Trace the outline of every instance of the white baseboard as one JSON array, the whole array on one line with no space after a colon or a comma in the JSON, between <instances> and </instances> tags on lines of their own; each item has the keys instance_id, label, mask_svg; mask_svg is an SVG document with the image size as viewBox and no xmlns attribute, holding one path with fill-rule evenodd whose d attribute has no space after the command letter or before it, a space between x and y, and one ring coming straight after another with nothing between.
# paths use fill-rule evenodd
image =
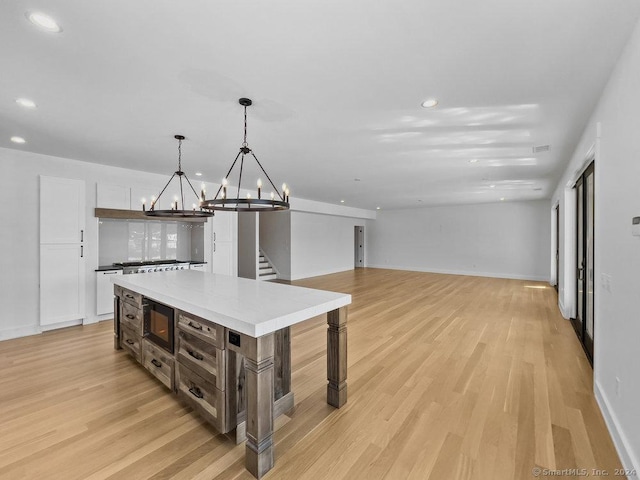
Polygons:
<instances>
[{"instance_id":1,"label":"white baseboard","mask_svg":"<svg viewBox=\"0 0 640 480\"><path fill-rule=\"evenodd\" d=\"M42 332L47 331L73 326L82 325L83 321L82 319L76 319L78 320L73 320L42 326L39 327Z\"/></svg>"},{"instance_id":2,"label":"white baseboard","mask_svg":"<svg viewBox=\"0 0 640 480\"><path fill-rule=\"evenodd\" d=\"M14 327L0 330L0 341L5 340L34 335L42 333L38 325L33 325L29 326Z\"/></svg>"},{"instance_id":3,"label":"white baseboard","mask_svg":"<svg viewBox=\"0 0 640 480\"><path fill-rule=\"evenodd\" d=\"M390 265L377 265L373 264L366 267L375 268L412 271L442 274L471 276L495 278L536 281L549 281L549 277L545 276L530 275L506 273L469 271L459 270L442 269L424 268L412 266Z\"/></svg>"},{"instance_id":4,"label":"white baseboard","mask_svg":"<svg viewBox=\"0 0 640 480\"><path fill-rule=\"evenodd\" d=\"M640 463L630 447L628 440L620 426L620 424L604 392L596 380L594 383L594 392L596 400L599 406L615 447L625 470L631 470L640 471Z\"/></svg>"},{"instance_id":5,"label":"white baseboard","mask_svg":"<svg viewBox=\"0 0 640 480\"><path fill-rule=\"evenodd\" d=\"M354 267L347 269L337 269L324 270L308 272L304 272L304 274L292 275L290 280L297 280L314 277L320 276L352 270L356 267Z\"/></svg>"},{"instance_id":6,"label":"white baseboard","mask_svg":"<svg viewBox=\"0 0 640 480\"><path fill-rule=\"evenodd\" d=\"M114 316L113 313L108 313L110 314L105 314L96 316L92 316L84 319L82 323L83 325L87 325L96 323L107 320L112 320Z\"/></svg>"},{"instance_id":7,"label":"white baseboard","mask_svg":"<svg viewBox=\"0 0 640 480\"><path fill-rule=\"evenodd\" d=\"M558 303L559 309L563 318L568 319L570 319L570 315L566 310L561 296L559 296Z\"/></svg>"}]
</instances>

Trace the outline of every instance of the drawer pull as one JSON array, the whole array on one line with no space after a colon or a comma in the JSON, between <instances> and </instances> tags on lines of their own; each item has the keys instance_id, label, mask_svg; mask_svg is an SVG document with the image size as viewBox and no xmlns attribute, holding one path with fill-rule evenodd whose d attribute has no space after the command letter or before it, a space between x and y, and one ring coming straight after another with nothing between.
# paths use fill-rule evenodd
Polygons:
<instances>
[{"instance_id":1,"label":"drawer pull","mask_svg":"<svg viewBox=\"0 0 640 480\"><path fill-rule=\"evenodd\" d=\"M155 358L151 360L151 363L155 366L159 368L163 367L162 366L162 363L157 360Z\"/></svg>"},{"instance_id":2,"label":"drawer pull","mask_svg":"<svg viewBox=\"0 0 640 480\"><path fill-rule=\"evenodd\" d=\"M130 345L134 345L135 343L134 341L130 339L126 339L126 343Z\"/></svg>"},{"instance_id":3,"label":"drawer pull","mask_svg":"<svg viewBox=\"0 0 640 480\"><path fill-rule=\"evenodd\" d=\"M199 387L195 386L189 389L189 392L196 397L200 399L202 399L204 396L201 391Z\"/></svg>"},{"instance_id":4,"label":"drawer pull","mask_svg":"<svg viewBox=\"0 0 640 480\"><path fill-rule=\"evenodd\" d=\"M187 350L188 354L197 360L201 361L204 360L204 356L199 353L191 350Z\"/></svg>"},{"instance_id":5,"label":"drawer pull","mask_svg":"<svg viewBox=\"0 0 640 480\"><path fill-rule=\"evenodd\" d=\"M135 319L135 315L129 314L124 315L127 316L125 317L132 320Z\"/></svg>"},{"instance_id":6,"label":"drawer pull","mask_svg":"<svg viewBox=\"0 0 640 480\"><path fill-rule=\"evenodd\" d=\"M201 330L203 329L202 325L191 323L193 322L189 322L188 325L188 326L197 330Z\"/></svg>"},{"instance_id":7,"label":"drawer pull","mask_svg":"<svg viewBox=\"0 0 640 480\"><path fill-rule=\"evenodd\" d=\"M125 294L126 297L130 299L134 299L135 298L134 296L129 294Z\"/></svg>"}]
</instances>

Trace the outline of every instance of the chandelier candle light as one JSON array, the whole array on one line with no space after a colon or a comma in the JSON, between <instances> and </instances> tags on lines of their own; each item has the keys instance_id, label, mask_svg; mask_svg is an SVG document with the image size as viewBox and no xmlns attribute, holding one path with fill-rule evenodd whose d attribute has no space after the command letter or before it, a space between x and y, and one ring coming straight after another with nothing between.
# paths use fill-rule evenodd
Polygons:
<instances>
[{"instance_id":1,"label":"chandelier candle light","mask_svg":"<svg viewBox=\"0 0 640 480\"><path fill-rule=\"evenodd\" d=\"M201 191L201 196L199 197L188 178L181 168L181 151L182 141L186 138L182 135L175 135L174 138L178 140L178 170L174 172L168 182L160 192L157 197L152 197L150 209L146 211L146 205L144 200L142 207L146 216L169 217L209 217L213 216L213 212L203 210L202 208L205 198L204 187ZM170 210L156 210L155 205L171 182L177 175L180 187L180 197L182 209L179 209L179 200L176 196L174 203L172 201ZM195 196L198 200L199 210L194 202L192 210L185 209L184 204L183 176Z\"/></svg>"},{"instance_id":2,"label":"chandelier candle light","mask_svg":"<svg viewBox=\"0 0 640 480\"><path fill-rule=\"evenodd\" d=\"M213 211L217 210L238 211L276 211L289 209L289 190L286 184L282 184L282 192L279 191L247 143L247 107L252 105L252 100L247 98L240 98L239 102L244 108L244 140L239 152L222 182L214 198L209 200L203 199L200 205L202 209ZM263 183L260 177L257 181L257 198L253 198L249 192L245 198L240 198L240 194L245 155L251 155L275 192L271 191L269 200L262 198L262 191ZM229 178L239 158L240 164L237 190L235 198L228 197Z\"/></svg>"}]
</instances>

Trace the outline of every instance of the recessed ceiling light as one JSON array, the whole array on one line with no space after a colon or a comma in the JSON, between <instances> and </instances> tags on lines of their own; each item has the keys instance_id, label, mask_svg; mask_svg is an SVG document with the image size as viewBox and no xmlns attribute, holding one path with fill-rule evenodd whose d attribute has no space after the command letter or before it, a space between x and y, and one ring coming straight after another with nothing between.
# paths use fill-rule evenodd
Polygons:
<instances>
[{"instance_id":1,"label":"recessed ceiling light","mask_svg":"<svg viewBox=\"0 0 640 480\"><path fill-rule=\"evenodd\" d=\"M202 176L202 173L200 172L196 172L195 175L198 176Z\"/></svg>"},{"instance_id":2,"label":"recessed ceiling light","mask_svg":"<svg viewBox=\"0 0 640 480\"><path fill-rule=\"evenodd\" d=\"M377 208L376 206L376 210L380 210L382 208L378 206Z\"/></svg>"},{"instance_id":3,"label":"recessed ceiling light","mask_svg":"<svg viewBox=\"0 0 640 480\"><path fill-rule=\"evenodd\" d=\"M54 19L47 15L41 12L26 12L25 15L28 20L36 26L42 30L53 33L58 33L62 32L62 28L59 25Z\"/></svg>"},{"instance_id":4,"label":"recessed ceiling light","mask_svg":"<svg viewBox=\"0 0 640 480\"><path fill-rule=\"evenodd\" d=\"M477 159L473 158L475 159L471 159L470 158L469 163L477 163L478 161L478 159Z\"/></svg>"},{"instance_id":5,"label":"recessed ceiling light","mask_svg":"<svg viewBox=\"0 0 640 480\"><path fill-rule=\"evenodd\" d=\"M438 100L434 99L427 99L420 105L425 108L432 108L438 105Z\"/></svg>"},{"instance_id":6,"label":"recessed ceiling light","mask_svg":"<svg viewBox=\"0 0 640 480\"><path fill-rule=\"evenodd\" d=\"M345 203L345 200L340 200L340 203Z\"/></svg>"},{"instance_id":7,"label":"recessed ceiling light","mask_svg":"<svg viewBox=\"0 0 640 480\"><path fill-rule=\"evenodd\" d=\"M17 136L12 136L10 140L15 143L22 144L26 143L26 141L24 138Z\"/></svg>"},{"instance_id":8,"label":"recessed ceiling light","mask_svg":"<svg viewBox=\"0 0 640 480\"><path fill-rule=\"evenodd\" d=\"M501 197L500 200L501 201L505 201L505 197Z\"/></svg>"},{"instance_id":9,"label":"recessed ceiling light","mask_svg":"<svg viewBox=\"0 0 640 480\"><path fill-rule=\"evenodd\" d=\"M497 186L495 184L491 184L490 187L490 188L494 188Z\"/></svg>"},{"instance_id":10,"label":"recessed ceiling light","mask_svg":"<svg viewBox=\"0 0 640 480\"><path fill-rule=\"evenodd\" d=\"M16 103L26 108L30 108L31 109L36 108L36 106L35 102L29 99L25 98L18 98L17 100L16 98Z\"/></svg>"}]
</instances>

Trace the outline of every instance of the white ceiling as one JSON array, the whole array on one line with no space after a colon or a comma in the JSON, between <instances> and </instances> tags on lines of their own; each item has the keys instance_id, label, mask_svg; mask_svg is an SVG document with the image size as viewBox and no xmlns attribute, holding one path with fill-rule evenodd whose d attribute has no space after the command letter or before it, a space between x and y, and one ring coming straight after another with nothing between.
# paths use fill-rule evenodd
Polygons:
<instances>
[{"instance_id":1,"label":"white ceiling","mask_svg":"<svg viewBox=\"0 0 640 480\"><path fill-rule=\"evenodd\" d=\"M401 208L431 205L549 198L640 12L638 0L560 0L550 1L476 0L224 1L200 0L18 1L0 3L0 146L169 175L177 164L175 133L184 134L183 167L192 180L196 170L204 173L202 179L220 182L242 142L242 108L236 100L244 95L255 100L249 111L248 142L275 182L291 184L291 196L366 208ZM38 30L24 16L28 10L41 10L59 21L64 31L56 35ZM14 103L19 96L33 99L39 107L30 111ZM434 109L421 108L420 103L431 96L441 103ZM549 152L534 154L531 147L549 144ZM15 134L28 141L20 146L8 140ZM247 186L254 182L258 175L245 170Z\"/></svg>"}]
</instances>

